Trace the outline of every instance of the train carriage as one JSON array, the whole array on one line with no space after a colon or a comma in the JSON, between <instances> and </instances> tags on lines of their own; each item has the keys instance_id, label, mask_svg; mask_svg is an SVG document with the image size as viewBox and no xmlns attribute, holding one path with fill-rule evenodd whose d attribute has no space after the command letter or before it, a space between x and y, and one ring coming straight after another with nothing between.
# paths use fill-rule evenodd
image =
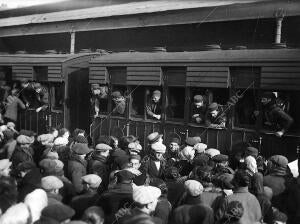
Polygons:
<instances>
[{"instance_id":1,"label":"train carriage","mask_svg":"<svg viewBox=\"0 0 300 224\"><path fill-rule=\"evenodd\" d=\"M19 117L17 125L19 129L29 129L34 131L39 134L44 132L51 127L61 128L66 127L72 129L79 127L84 129L88 129L88 123L85 117L89 117L88 112L89 103L88 68L90 59L100 54L96 53L68 54L56 54L54 51L49 54L4 54L0 55L0 79L5 80L8 85L26 80L28 80L30 85L37 82L42 84L48 94L48 108L39 112L29 104L29 107L25 110L20 110ZM19 90L22 94L23 89Z\"/></svg>"},{"instance_id":2,"label":"train carriage","mask_svg":"<svg viewBox=\"0 0 300 224\"><path fill-rule=\"evenodd\" d=\"M116 53L105 55L91 59L90 63L89 84L97 84L108 89L107 101L101 102L104 110L100 110L100 115L94 118L90 128L91 136L95 142L100 135L137 135L145 147L146 137L149 133L156 131L163 133L167 141L172 136L176 135L183 139L189 136L200 136L205 143L211 148L217 148L224 152L229 152L234 144L241 141L253 141L261 150L262 154L267 156L279 153L295 159L295 153L299 140L300 119L299 114L300 107L299 103L300 77L300 49L253 49L225 50L215 49L211 51L185 52L132 52ZM273 130L264 129L261 115L257 117L252 116L255 110L261 110L260 97L264 91L271 91L283 102L285 109L294 119L293 127L281 138L276 137ZM193 95L200 94L206 97L208 103L215 101L222 105L225 110L227 119L226 128L211 128L192 122L191 117L191 107ZM146 113L145 106L153 90L160 90L162 94L162 118L158 120L149 119ZM124 114L116 116L113 112L114 104L111 96L114 91L118 91L126 98L126 109Z\"/></svg>"}]
</instances>

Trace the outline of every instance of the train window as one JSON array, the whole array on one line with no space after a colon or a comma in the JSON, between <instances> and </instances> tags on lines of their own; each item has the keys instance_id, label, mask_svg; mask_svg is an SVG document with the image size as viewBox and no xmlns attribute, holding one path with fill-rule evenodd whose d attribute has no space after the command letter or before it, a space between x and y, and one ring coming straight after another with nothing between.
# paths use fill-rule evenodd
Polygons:
<instances>
[{"instance_id":1,"label":"train window","mask_svg":"<svg viewBox=\"0 0 300 224\"><path fill-rule=\"evenodd\" d=\"M37 82L46 81L48 80L48 67L46 66L33 66L33 79L39 81Z\"/></svg>"},{"instance_id":2,"label":"train window","mask_svg":"<svg viewBox=\"0 0 300 224\"><path fill-rule=\"evenodd\" d=\"M231 82L232 90L232 94L228 102L230 106L234 106L234 126L239 127L250 128L254 128L256 122L256 118L253 112L258 108L257 95L257 88L259 87L260 71L260 67L231 67L230 70Z\"/></svg>"},{"instance_id":3,"label":"train window","mask_svg":"<svg viewBox=\"0 0 300 224\"><path fill-rule=\"evenodd\" d=\"M126 80L127 72L126 67L111 67L113 68L108 68L108 73L110 78L110 82L113 84L122 85L126 85Z\"/></svg>"},{"instance_id":4,"label":"train window","mask_svg":"<svg viewBox=\"0 0 300 224\"><path fill-rule=\"evenodd\" d=\"M218 111L222 111L222 117L226 117L227 116L226 109L229 96L229 91L228 89L220 88L191 88L191 92L190 96L191 98L190 103L191 101L191 106L189 120L191 122L204 125L208 115L208 108L211 103L215 102L220 106L217 106L221 109Z\"/></svg>"},{"instance_id":5,"label":"train window","mask_svg":"<svg viewBox=\"0 0 300 224\"><path fill-rule=\"evenodd\" d=\"M162 118L162 92L161 88L155 87L148 87L150 88L146 88L146 96L147 100L145 108L147 117L147 119L157 120L161 120Z\"/></svg>"},{"instance_id":6,"label":"train window","mask_svg":"<svg viewBox=\"0 0 300 224\"><path fill-rule=\"evenodd\" d=\"M167 120L173 120L182 119L184 118L185 98L185 88L177 87L169 87L167 92L167 96L166 105L167 105L166 112L166 116Z\"/></svg>"},{"instance_id":7,"label":"train window","mask_svg":"<svg viewBox=\"0 0 300 224\"><path fill-rule=\"evenodd\" d=\"M111 94L112 105L112 109L111 114L114 116L118 116L125 117L126 113L126 87L124 86L120 86L114 85Z\"/></svg>"},{"instance_id":8,"label":"train window","mask_svg":"<svg viewBox=\"0 0 300 224\"><path fill-rule=\"evenodd\" d=\"M104 85L95 84L91 84L91 104L92 110L91 110L93 114L91 114L95 117L99 116L101 114L107 114L108 110L108 86Z\"/></svg>"},{"instance_id":9,"label":"train window","mask_svg":"<svg viewBox=\"0 0 300 224\"><path fill-rule=\"evenodd\" d=\"M12 67L10 66L0 66L0 80L4 80L8 83L7 84L11 83L12 79Z\"/></svg>"},{"instance_id":10,"label":"train window","mask_svg":"<svg viewBox=\"0 0 300 224\"><path fill-rule=\"evenodd\" d=\"M145 87L143 86L131 86L131 95L130 93L131 99L130 115L131 117L140 118L144 118L145 106Z\"/></svg>"},{"instance_id":11,"label":"train window","mask_svg":"<svg viewBox=\"0 0 300 224\"><path fill-rule=\"evenodd\" d=\"M52 111L63 110L64 100L64 84L62 83L51 83L50 86L51 107Z\"/></svg>"}]
</instances>

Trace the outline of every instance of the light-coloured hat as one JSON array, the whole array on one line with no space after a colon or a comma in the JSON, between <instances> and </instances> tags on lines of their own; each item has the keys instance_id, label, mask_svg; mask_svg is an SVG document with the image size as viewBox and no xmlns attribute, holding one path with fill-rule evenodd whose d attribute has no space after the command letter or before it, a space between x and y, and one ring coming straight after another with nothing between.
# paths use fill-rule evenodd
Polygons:
<instances>
[{"instance_id":1,"label":"light-coloured hat","mask_svg":"<svg viewBox=\"0 0 300 224\"><path fill-rule=\"evenodd\" d=\"M37 138L37 141L41 142L42 144L45 143L49 143L53 142L54 138L55 137L51 134L41 134L43 135L39 135Z\"/></svg>"},{"instance_id":2,"label":"light-coloured hat","mask_svg":"<svg viewBox=\"0 0 300 224\"><path fill-rule=\"evenodd\" d=\"M35 189L35 190L25 196L24 203L28 205L30 209L32 216L32 221L34 222L40 219L41 212L48 204L48 198L46 192L42 189Z\"/></svg>"},{"instance_id":3,"label":"light-coloured hat","mask_svg":"<svg viewBox=\"0 0 300 224\"><path fill-rule=\"evenodd\" d=\"M154 132L152 133L147 136L147 141L148 139L149 144L152 144L158 141L163 135L158 133L159 132Z\"/></svg>"},{"instance_id":4,"label":"light-coloured hat","mask_svg":"<svg viewBox=\"0 0 300 224\"><path fill-rule=\"evenodd\" d=\"M158 142L156 143L155 143L151 145L151 149L157 153L162 153L163 155L166 151L166 146L163 144Z\"/></svg>"},{"instance_id":5,"label":"light-coloured hat","mask_svg":"<svg viewBox=\"0 0 300 224\"><path fill-rule=\"evenodd\" d=\"M57 146L67 145L68 143L68 139L61 137L57 137L54 141L54 145Z\"/></svg>"},{"instance_id":6,"label":"light-coloured hat","mask_svg":"<svg viewBox=\"0 0 300 224\"><path fill-rule=\"evenodd\" d=\"M220 154L220 151L216 149L212 148L207 149L205 152L208 156L209 154L210 159L211 158L215 156Z\"/></svg>"},{"instance_id":7,"label":"light-coloured hat","mask_svg":"<svg viewBox=\"0 0 300 224\"><path fill-rule=\"evenodd\" d=\"M207 148L207 145L203 143L196 143L198 144L194 145L194 150L198 153L204 153Z\"/></svg>"},{"instance_id":8,"label":"light-coloured hat","mask_svg":"<svg viewBox=\"0 0 300 224\"><path fill-rule=\"evenodd\" d=\"M29 220L29 219L31 215L28 206L24 203L20 203L13 205L7 209L5 213L1 216L0 217L0 223L3 224L9 224L13 223L24 224L28 223L27 220Z\"/></svg>"},{"instance_id":9,"label":"light-coloured hat","mask_svg":"<svg viewBox=\"0 0 300 224\"><path fill-rule=\"evenodd\" d=\"M190 158L194 156L194 148L191 146L187 146L185 147L181 150L181 152L182 156L186 158Z\"/></svg>"},{"instance_id":10,"label":"light-coloured hat","mask_svg":"<svg viewBox=\"0 0 300 224\"><path fill-rule=\"evenodd\" d=\"M185 188L190 195L193 196L198 196L203 192L203 188L202 184L198 181L194 180L186 180L184 184Z\"/></svg>"},{"instance_id":11,"label":"light-coloured hat","mask_svg":"<svg viewBox=\"0 0 300 224\"><path fill-rule=\"evenodd\" d=\"M134 188L133 189L133 200L138 203L144 205L146 205L152 202L153 202L159 198L161 194L161 190L159 188L151 186L138 186Z\"/></svg>"},{"instance_id":12,"label":"light-coloured hat","mask_svg":"<svg viewBox=\"0 0 300 224\"><path fill-rule=\"evenodd\" d=\"M46 176L41 179L41 185L44 190L48 191L56 189L59 189L63 187L64 186L62 181L58 178L55 176Z\"/></svg>"},{"instance_id":13,"label":"light-coloured hat","mask_svg":"<svg viewBox=\"0 0 300 224\"><path fill-rule=\"evenodd\" d=\"M99 175L93 174L89 174L87 175L86 175L82 177L81 178L83 182L88 184L91 188L98 188L102 181L101 177L97 176Z\"/></svg>"},{"instance_id":14,"label":"light-coloured hat","mask_svg":"<svg viewBox=\"0 0 300 224\"><path fill-rule=\"evenodd\" d=\"M12 162L8 160L10 159L3 159L1 160L0 161L0 171L4 170L10 167L12 163Z\"/></svg>"},{"instance_id":15,"label":"light-coloured hat","mask_svg":"<svg viewBox=\"0 0 300 224\"><path fill-rule=\"evenodd\" d=\"M112 147L108 145L103 143L100 143L96 145L95 150L97 151L104 152L108 150L112 150Z\"/></svg>"},{"instance_id":16,"label":"light-coloured hat","mask_svg":"<svg viewBox=\"0 0 300 224\"><path fill-rule=\"evenodd\" d=\"M19 135L16 140L18 141L16 142L22 145L27 144L32 144L34 141L34 137L30 137L25 135Z\"/></svg>"}]
</instances>

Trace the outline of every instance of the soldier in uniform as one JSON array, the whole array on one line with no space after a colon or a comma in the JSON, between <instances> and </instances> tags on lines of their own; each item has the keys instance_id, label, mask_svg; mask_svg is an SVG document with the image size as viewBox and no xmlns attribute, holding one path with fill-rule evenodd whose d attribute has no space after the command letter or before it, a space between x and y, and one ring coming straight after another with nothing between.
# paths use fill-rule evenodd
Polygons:
<instances>
[{"instance_id":1,"label":"soldier in uniform","mask_svg":"<svg viewBox=\"0 0 300 224\"><path fill-rule=\"evenodd\" d=\"M162 119L161 118L161 114L162 110L161 105L161 92L159 90L155 90L154 92L153 90L151 101L147 103L146 107L146 111L149 119L150 118L152 119L154 118L158 120Z\"/></svg>"},{"instance_id":2,"label":"soldier in uniform","mask_svg":"<svg viewBox=\"0 0 300 224\"><path fill-rule=\"evenodd\" d=\"M204 100L202 96L200 95L195 95L194 98L194 100L191 111L192 112L191 115L192 121L196 123L204 123L206 110L206 105L204 104Z\"/></svg>"},{"instance_id":3,"label":"soldier in uniform","mask_svg":"<svg viewBox=\"0 0 300 224\"><path fill-rule=\"evenodd\" d=\"M226 122L226 115L222 107L215 102L212 102L208 107L205 118L205 122L206 126L216 128L225 128Z\"/></svg>"},{"instance_id":4,"label":"soldier in uniform","mask_svg":"<svg viewBox=\"0 0 300 224\"><path fill-rule=\"evenodd\" d=\"M276 98L273 92L264 92L261 98L261 102L263 106L263 107L262 111L263 115L264 126L271 129L276 131L276 133L275 133L277 137L281 137L290 127L293 123L293 118L288 114L281 108L276 104ZM255 111L255 115L258 116L259 112L260 111Z\"/></svg>"}]
</instances>

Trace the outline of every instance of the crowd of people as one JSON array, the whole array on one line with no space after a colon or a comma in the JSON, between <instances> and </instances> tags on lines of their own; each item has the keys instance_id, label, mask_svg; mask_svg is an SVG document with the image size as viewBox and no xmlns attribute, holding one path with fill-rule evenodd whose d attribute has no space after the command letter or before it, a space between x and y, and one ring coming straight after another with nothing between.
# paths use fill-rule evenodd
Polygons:
<instances>
[{"instance_id":1,"label":"crowd of people","mask_svg":"<svg viewBox=\"0 0 300 224\"><path fill-rule=\"evenodd\" d=\"M266 160L260 155L258 150L247 143L243 142L234 145L230 155L223 154L217 149L207 147L198 136L181 139L175 137L165 142L163 136L157 132L149 134L147 138L147 146L143 148L136 136L124 136L119 139L113 136L100 136L94 147L90 146L84 130L76 129L72 134L65 128L58 130L52 129L47 133L37 136L32 131L26 130L17 131L13 122L0 126L1 147L0 152L0 224L7 224L103 224L149 224L154 223L173 224L239 224L265 223L269 224L300 223L300 179L293 176L290 171L287 158L281 155L274 155Z\"/></svg>"}]
</instances>

